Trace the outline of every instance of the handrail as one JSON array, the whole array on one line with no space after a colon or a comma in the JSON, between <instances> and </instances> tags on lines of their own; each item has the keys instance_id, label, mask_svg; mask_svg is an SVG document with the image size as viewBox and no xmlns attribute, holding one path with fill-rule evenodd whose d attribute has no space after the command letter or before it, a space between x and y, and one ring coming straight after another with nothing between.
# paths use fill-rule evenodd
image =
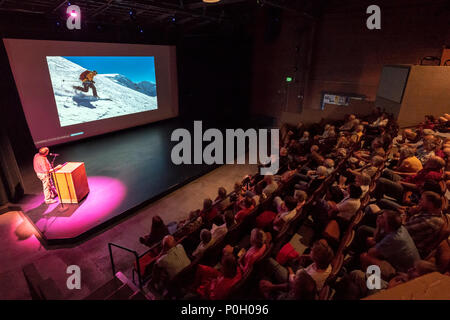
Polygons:
<instances>
[{"instance_id":1,"label":"handrail","mask_svg":"<svg viewBox=\"0 0 450 320\"><path fill-rule=\"evenodd\" d=\"M139 285L139 288L142 289L143 285L141 276L139 260L139 256L137 252L128 248L112 243L108 243L108 246L111 264L113 276L115 277L116 273L115 270L115 266L112 251L112 247L115 247L128 252L132 253L135 257L136 266Z\"/></svg>"}]
</instances>

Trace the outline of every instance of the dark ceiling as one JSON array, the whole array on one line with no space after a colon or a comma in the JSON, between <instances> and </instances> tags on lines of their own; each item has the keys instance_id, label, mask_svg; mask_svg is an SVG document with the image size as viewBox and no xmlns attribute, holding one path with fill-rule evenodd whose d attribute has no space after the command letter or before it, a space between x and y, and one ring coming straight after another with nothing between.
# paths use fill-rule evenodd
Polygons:
<instances>
[{"instance_id":1,"label":"dark ceiling","mask_svg":"<svg viewBox=\"0 0 450 320\"><path fill-rule=\"evenodd\" d=\"M260 7L270 7L279 8L296 13L308 19L318 14L318 4L323 5L327 0L223 0L214 4L208 4L198 0L63 0L0 0L0 14L34 15L47 18L51 20L63 20L67 16L66 9L69 3L79 5L82 11L83 23L94 24L119 25L133 23L143 26L174 24L189 29L193 29L214 24L236 24L249 23L256 9Z\"/></svg>"}]
</instances>

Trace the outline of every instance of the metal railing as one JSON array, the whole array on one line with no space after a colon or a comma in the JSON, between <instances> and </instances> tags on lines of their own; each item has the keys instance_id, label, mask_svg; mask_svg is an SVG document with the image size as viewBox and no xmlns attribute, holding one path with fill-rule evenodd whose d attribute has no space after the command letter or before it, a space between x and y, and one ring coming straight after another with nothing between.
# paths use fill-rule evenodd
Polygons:
<instances>
[{"instance_id":1,"label":"metal railing","mask_svg":"<svg viewBox=\"0 0 450 320\"><path fill-rule=\"evenodd\" d=\"M137 273L139 288L142 290L143 285L141 275L140 269L139 256L137 252L128 248L112 243L108 243L108 246L111 264L113 276L114 278L116 275L116 268L114 262L112 250L112 247L115 247L131 253L135 256L135 261L136 265Z\"/></svg>"}]
</instances>

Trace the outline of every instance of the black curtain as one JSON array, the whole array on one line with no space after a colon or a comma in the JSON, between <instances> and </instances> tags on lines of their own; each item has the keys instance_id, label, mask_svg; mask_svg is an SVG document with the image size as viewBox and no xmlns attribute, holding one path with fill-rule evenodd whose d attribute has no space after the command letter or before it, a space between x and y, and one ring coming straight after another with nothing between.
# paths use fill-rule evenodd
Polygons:
<instances>
[{"instance_id":1,"label":"black curtain","mask_svg":"<svg viewBox=\"0 0 450 320\"><path fill-rule=\"evenodd\" d=\"M23 183L19 168L17 164L15 156L9 139L5 131L3 126L1 126L0 133L0 148L1 146L0 156L0 205L3 205L9 202L16 202L23 196L24 192Z\"/></svg>"}]
</instances>

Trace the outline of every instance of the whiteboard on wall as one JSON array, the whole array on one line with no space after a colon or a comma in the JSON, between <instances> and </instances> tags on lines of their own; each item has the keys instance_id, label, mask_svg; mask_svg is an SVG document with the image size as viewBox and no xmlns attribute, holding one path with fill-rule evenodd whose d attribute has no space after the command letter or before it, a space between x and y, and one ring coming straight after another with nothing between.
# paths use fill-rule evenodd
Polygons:
<instances>
[{"instance_id":1,"label":"whiteboard on wall","mask_svg":"<svg viewBox=\"0 0 450 320\"><path fill-rule=\"evenodd\" d=\"M406 86L410 70L410 66L384 66L381 75L378 89L377 96L397 103L401 103Z\"/></svg>"}]
</instances>

